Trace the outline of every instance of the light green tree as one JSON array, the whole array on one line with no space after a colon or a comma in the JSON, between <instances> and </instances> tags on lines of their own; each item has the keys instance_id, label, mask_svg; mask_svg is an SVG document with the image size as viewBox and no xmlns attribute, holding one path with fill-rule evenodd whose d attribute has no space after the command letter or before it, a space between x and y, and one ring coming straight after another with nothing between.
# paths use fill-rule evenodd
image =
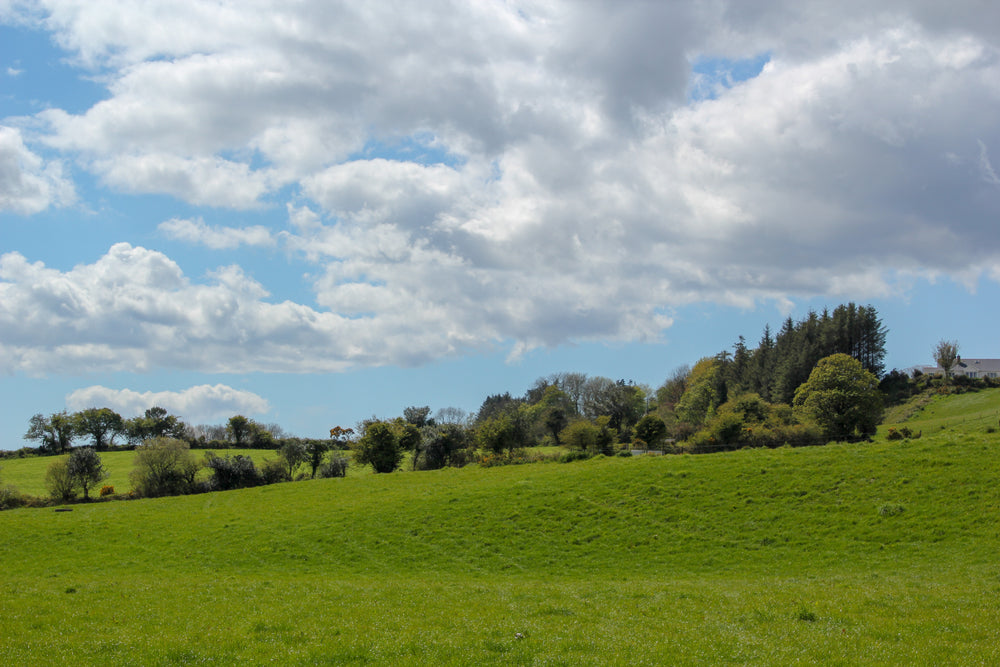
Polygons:
<instances>
[{"instance_id":1,"label":"light green tree","mask_svg":"<svg viewBox=\"0 0 1000 667\"><path fill-rule=\"evenodd\" d=\"M941 340L936 345L934 351L934 359L938 366L943 370L946 381L950 379L951 371L959 359L958 352L959 349L957 341L951 341Z\"/></svg>"},{"instance_id":2,"label":"light green tree","mask_svg":"<svg viewBox=\"0 0 1000 667\"><path fill-rule=\"evenodd\" d=\"M846 440L874 435L882 414L883 401L878 379L873 373L864 369L861 363L847 354L838 353L821 359L814 368L809 377L795 392L794 405L799 411L816 422L829 440Z\"/></svg>"}]
</instances>

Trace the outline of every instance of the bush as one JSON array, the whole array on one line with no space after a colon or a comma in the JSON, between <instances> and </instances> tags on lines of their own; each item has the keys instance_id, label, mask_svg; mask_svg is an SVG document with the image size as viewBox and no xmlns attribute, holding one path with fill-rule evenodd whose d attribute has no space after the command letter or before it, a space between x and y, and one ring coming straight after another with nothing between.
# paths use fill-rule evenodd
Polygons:
<instances>
[{"instance_id":1,"label":"bush","mask_svg":"<svg viewBox=\"0 0 1000 667\"><path fill-rule=\"evenodd\" d=\"M99 496L103 498L103 497L112 496L115 494L115 490L114 486L110 485L103 485L99 492Z\"/></svg>"},{"instance_id":2,"label":"bush","mask_svg":"<svg viewBox=\"0 0 1000 667\"><path fill-rule=\"evenodd\" d=\"M11 486L0 487L0 510L12 509L22 507L28 504L28 497L23 495L15 488Z\"/></svg>"},{"instance_id":3,"label":"bush","mask_svg":"<svg viewBox=\"0 0 1000 667\"><path fill-rule=\"evenodd\" d=\"M134 495L145 497L154 497L185 494L195 491L195 478L200 467L191 453L188 443L178 439L159 437L150 440L135 449L134 467L131 476Z\"/></svg>"},{"instance_id":4,"label":"bush","mask_svg":"<svg viewBox=\"0 0 1000 667\"><path fill-rule=\"evenodd\" d=\"M338 456L331 456L328 461L319 468L319 475L323 478L335 478L346 477L348 462L346 458Z\"/></svg>"},{"instance_id":5,"label":"bush","mask_svg":"<svg viewBox=\"0 0 1000 667\"><path fill-rule=\"evenodd\" d=\"M287 462L283 459L267 459L262 464L260 468L261 477L264 484L271 484L288 481L291 479L289 475Z\"/></svg>"},{"instance_id":6,"label":"bush","mask_svg":"<svg viewBox=\"0 0 1000 667\"><path fill-rule=\"evenodd\" d=\"M391 425L385 422L376 421L368 425L363 436L357 442L355 448L355 459L360 465L370 464L376 473L386 473L393 472L401 463L404 453L400 445L399 440Z\"/></svg>"},{"instance_id":7,"label":"bush","mask_svg":"<svg viewBox=\"0 0 1000 667\"><path fill-rule=\"evenodd\" d=\"M50 463L46 473L46 485L51 495L54 499L66 502L72 501L76 496L76 484L69 470L68 463L68 457L60 457Z\"/></svg>"},{"instance_id":8,"label":"bush","mask_svg":"<svg viewBox=\"0 0 1000 667\"><path fill-rule=\"evenodd\" d=\"M467 431L463 427L453 424L445 424L438 427L422 441L414 457L414 469L426 470L439 469L447 466L460 467L468 462L468 448L470 439Z\"/></svg>"},{"instance_id":9,"label":"bush","mask_svg":"<svg viewBox=\"0 0 1000 667\"><path fill-rule=\"evenodd\" d=\"M243 455L220 457L210 452L206 456L206 465L211 471L211 489L216 490L227 490L257 486L263 482L263 478L250 457Z\"/></svg>"},{"instance_id":10,"label":"bush","mask_svg":"<svg viewBox=\"0 0 1000 667\"><path fill-rule=\"evenodd\" d=\"M565 463L582 460L586 460L592 458L595 454L591 451L584 449L573 449L560 455L558 462Z\"/></svg>"}]
</instances>

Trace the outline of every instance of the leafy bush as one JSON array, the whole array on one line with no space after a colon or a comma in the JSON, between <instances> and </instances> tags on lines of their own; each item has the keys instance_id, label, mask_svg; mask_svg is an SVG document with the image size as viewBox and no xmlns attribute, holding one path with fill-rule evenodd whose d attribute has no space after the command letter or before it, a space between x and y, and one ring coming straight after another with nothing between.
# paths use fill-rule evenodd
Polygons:
<instances>
[{"instance_id":1,"label":"leafy bush","mask_svg":"<svg viewBox=\"0 0 1000 667\"><path fill-rule=\"evenodd\" d=\"M593 452L586 449L573 449L560 455L558 461L561 463L567 463L575 461L590 459L595 455Z\"/></svg>"},{"instance_id":2,"label":"leafy bush","mask_svg":"<svg viewBox=\"0 0 1000 667\"><path fill-rule=\"evenodd\" d=\"M134 468L131 474L134 495L145 497L155 497L190 493L195 491L195 478L200 467L191 453L187 442L174 438L158 437L150 440L135 449Z\"/></svg>"},{"instance_id":3,"label":"leafy bush","mask_svg":"<svg viewBox=\"0 0 1000 667\"><path fill-rule=\"evenodd\" d=\"M211 471L211 489L216 490L227 490L257 486L263 483L263 478L250 456L240 455L221 457L210 452L206 456L206 465Z\"/></svg>"},{"instance_id":4,"label":"leafy bush","mask_svg":"<svg viewBox=\"0 0 1000 667\"><path fill-rule=\"evenodd\" d=\"M421 442L414 456L414 469L427 470L438 469L448 466L460 467L469 461L468 450L470 442L468 431L464 428L455 424L443 424L433 429Z\"/></svg>"},{"instance_id":5,"label":"leafy bush","mask_svg":"<svg viewBox=\"0 0 1000 667\"><path fill-rule=\"evenodd\" d=\"M348 459L338 456L332 455L326 463L319 468L319 475L323 478L337 478L346 476L348 465Z\"/></svg>"},{"instance_id":6,"label":"leafy bush","mask_svg":"<svg viewBox=\"0 0 1000 667\"><path fill-rule=\"evenodd\" d=\"M100 497L112 496L115 494L115 490L114 486L110 485L103 485L99 492Z\"/></svg>"},{"instance_id":7,"label":"leafy bush","mask_svg":"<svg viewBox=\"0 0 1000 667\"><path fill-rule=\"evenodd\" d=\"M385 422L375 421L367 426L364 434L357 442L355 448L355 459L360 465L370 464L376 473L387 473L396 470L401 462L404 452L400 445L399 440L391 425Z\"/></svg>"},{"instance_id":8,"label":"leafy bush","mask_svg":"<svg viewBox=\"0 0 1000 667\"><path fill-rule=\"evenodd\" d=\"M30 498L21 493L15 488L11 486L4 486L0 488L0 510L13 509L26 506L30 501Z\"/></svg>"},{"instance_id":9,"label":"leafy bush","mask_svg":"<svg viewBox=\"0 0 1000 667\"><path fill-rule=\"evenodd\" d=\"M480 467L493 467L497 466L523 464L538 461L530 456L525 449L521 448L502 452L487 451L480 454L477 461Z\"/></svg>"},{"instance_id":10,"label":"leafy bush","mask_svg":"<svg viewBox=\"0 0 1000 667\"><path fill-rule=\"evenodd\" d=\"M68 463L68 457L60 457L50 463L46 473L46 486L54 499L66 502L71 501L76 498L76 484L69 470Z\"/></svg>"},{"instance_id":11,"label":"leafy bush","mask_svg":"<svg viewBox=\"0 0 1000 667\"><path fill-rule=\"evenodd\" d=\"M261 464L260 471L261 476L264 484L272 484L291 480L290 479L287 463L284 459L267 459Z\"/></svg>"},{"instance_id":12,"label":"leafy bush","mask_svg":"<svg viewBox=\"0 0 1000 667\"><path fill-rule=\"evenodd\" d=\"M889 428L886 435L887 440L893 441L913 438L914 439L921 437L922 432L918 432L914 433L909 427L903 426L898 428L892 427Z\"/></svg>"}]
</instances>

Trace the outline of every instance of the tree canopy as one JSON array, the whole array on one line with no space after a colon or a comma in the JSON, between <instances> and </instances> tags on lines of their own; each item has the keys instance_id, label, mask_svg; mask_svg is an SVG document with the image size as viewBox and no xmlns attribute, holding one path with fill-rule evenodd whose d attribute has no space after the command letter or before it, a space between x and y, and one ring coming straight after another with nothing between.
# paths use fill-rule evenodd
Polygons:
<instances>
[{"instance_id":1,"label":"tree canopy","mask_svg":"<svg viewBox=\"0 0 1000 667\"><path fill-rule=\"evenodd\" d=\"M823 430L826 437L832 440L845 440L874 435L882 414L883 402L878 379L874 374L864 368L860 362L847 354L838 353L821 359L811 373L807 381L796 390L794 400L795 407L813 419Z\"/></svg>"}]
</instances>

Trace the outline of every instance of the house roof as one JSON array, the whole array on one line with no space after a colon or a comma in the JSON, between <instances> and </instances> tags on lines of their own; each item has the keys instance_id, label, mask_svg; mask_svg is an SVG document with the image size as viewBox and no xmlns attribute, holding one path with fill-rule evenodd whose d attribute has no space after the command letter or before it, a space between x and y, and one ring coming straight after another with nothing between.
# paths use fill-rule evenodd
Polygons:
<instances>
[{"instance_id":1,"label":"house roof","mask_svg":"<svg viewBox=\"0 0 1000 667\"><path fill-rule=\"evenodd\" d=\"M950 372L954 375L966 375L970 373L996 373L1000 374L1000 359L966 358L960 357ZM928 374L943 373L943 369L938 366L922 366L921 371Z\"/></svg>"}]
</instances>

